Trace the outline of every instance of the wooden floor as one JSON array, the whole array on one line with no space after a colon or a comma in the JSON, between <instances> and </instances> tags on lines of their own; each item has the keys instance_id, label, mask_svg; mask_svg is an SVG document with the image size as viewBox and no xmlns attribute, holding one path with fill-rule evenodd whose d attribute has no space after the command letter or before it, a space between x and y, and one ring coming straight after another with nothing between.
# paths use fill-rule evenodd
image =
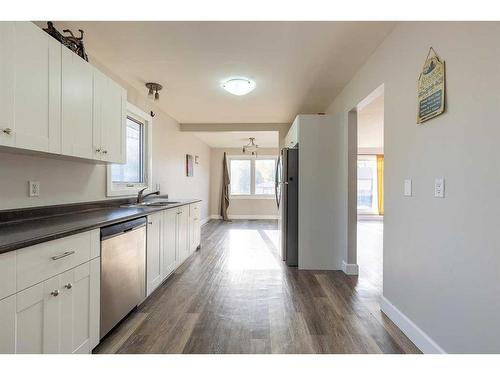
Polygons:
<instances>
[{"instance_id":1,"label":"wooden floor","mask_svg":"<svg viewBox=\"0 0 500 375\"><path fill-rule=\"evenodd\" d=\"M342 271L302 271L285 267L278 255L278 234L276 221L235 221L231 223L211 221L202 228L202 248L189 259L142 305L123 322L95 349L94 353L419 353L417 349L379 309L380 287L369 278L346 276Z\"/></svg>"}]
</instances>

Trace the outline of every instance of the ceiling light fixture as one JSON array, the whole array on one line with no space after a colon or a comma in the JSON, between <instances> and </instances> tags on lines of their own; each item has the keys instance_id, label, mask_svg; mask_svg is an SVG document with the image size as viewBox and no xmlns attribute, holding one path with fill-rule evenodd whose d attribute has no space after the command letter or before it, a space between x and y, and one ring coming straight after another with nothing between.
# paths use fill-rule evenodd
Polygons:
<instances>
[{"instance_id":1,"label":"ceiling light fixture","mask_svg":"<svg viewBox=\"0 0 500 375\"><path fill-rule=\"evenodd\" d=\"M251 155L257 157L257 154L258 146L255 142L255 138L254 137L250 137L249 139L249 143L242 148L243 153L251 153Z\"/></svg>"},{"instance_id":2,"label":"ceiling light fixture","mask_svg":"<svg viewBox=\"0 0 500 375\"><path fill-rule=\"evenodd\" d=\"M152 98L154 95L154 99L155 101L159 100L159 91L162 90L163 86L160 84L152 82L149 82L144 85L148 88L148 97Z\"/></svg>"},{"instance_id":3,"label":"ceiling light fixture","mask_svg":"<svg viewBox=\"0 0 500 375\"><path fill-rule=\"evenodd\" d=\"M234 95L240 96L245 95L249 93L256 87L256 83L252 80L244 77L236 77L234 78L230 78L224 81L221 86L230 93Z\"/></svg>"}]
</instances>

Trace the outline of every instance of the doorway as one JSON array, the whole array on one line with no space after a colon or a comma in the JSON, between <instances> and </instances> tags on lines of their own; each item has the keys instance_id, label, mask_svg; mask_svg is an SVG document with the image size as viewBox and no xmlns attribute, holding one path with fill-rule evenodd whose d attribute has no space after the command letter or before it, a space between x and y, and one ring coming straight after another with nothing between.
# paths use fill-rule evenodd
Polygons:
<instances>
[{"instance_id":1,"label":"doorway","mask_svg":"<svg viewBox=\"0 0 500 375\"><path fill-rule=\"evenodd\" d=\"M381 86L360 103L356 108L353 122L349 126L355 126L356 130L349 133L355 138L355 143L351 142L352 146L350 156L352 160L351 177L354 181L351 186L355 192L356 215L354 236L353 241L354 258L357 264L360 281L366 282L381 291L382 287L383 261L383 229L384 207L384 97L383 86Z\"/></svg>"}]
</instances>

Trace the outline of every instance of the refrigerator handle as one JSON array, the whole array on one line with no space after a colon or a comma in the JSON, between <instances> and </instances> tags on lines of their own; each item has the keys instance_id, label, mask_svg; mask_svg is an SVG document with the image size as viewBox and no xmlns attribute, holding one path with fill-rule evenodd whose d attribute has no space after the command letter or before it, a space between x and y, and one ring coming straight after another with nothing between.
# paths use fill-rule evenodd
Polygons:
<instances>
[{"instance_id":1,"label":"refrigerator handle","mask_svg":"<svg viewBox=\"0 0 500 375\"><path fill-rule=\"evenodd\" d=\"M281 156L280 154L278 157L276 168L275 171L275 196L278 209L280 204L278 194L278 189L279 179L278 181L279 175L278 177L279 172L279 168Z\"/></svg>"}]
</instances>

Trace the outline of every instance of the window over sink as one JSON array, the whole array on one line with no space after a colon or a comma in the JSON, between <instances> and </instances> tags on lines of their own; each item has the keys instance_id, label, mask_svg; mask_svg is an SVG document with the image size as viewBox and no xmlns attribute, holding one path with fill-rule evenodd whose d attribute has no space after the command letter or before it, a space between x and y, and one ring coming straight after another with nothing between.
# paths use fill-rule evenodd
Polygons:
<instances>
[{"instance_id":1,"label":"window over sink","mask_svg":"<svg viewBox=\"0 0 500 375\"><path fill-rule=\"evenodd\" d=\"M107 196L127 196L134 195L141 189L151 187L151 131L152 117L131 104L127 103L126 136L126 144L127 160L126 164L112 164L107 167Z\"/></svg>"}]
</instances>

